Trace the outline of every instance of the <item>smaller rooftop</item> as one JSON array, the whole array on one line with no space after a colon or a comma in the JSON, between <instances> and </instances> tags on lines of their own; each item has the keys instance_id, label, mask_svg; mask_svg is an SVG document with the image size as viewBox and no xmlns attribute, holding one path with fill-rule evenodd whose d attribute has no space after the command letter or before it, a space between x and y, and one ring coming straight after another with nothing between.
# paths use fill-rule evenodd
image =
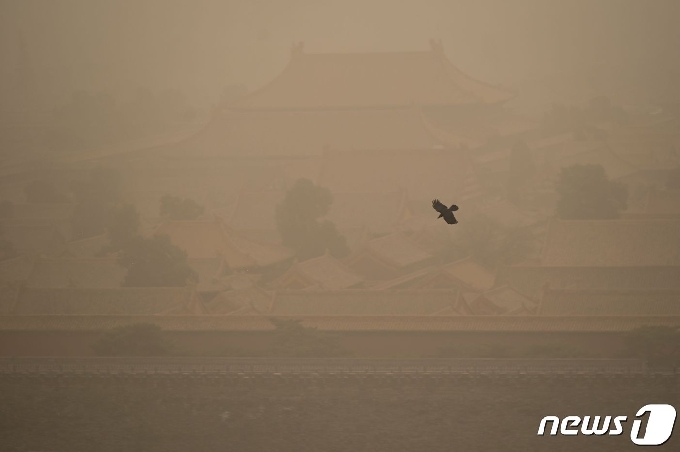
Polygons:
<instances>
[{"instance_id":1,"label":"smaller rooftop","mask_svg":"<svg viewBox=\"0 0 680 452\"><path fill-rule=\"evenodd\" d=\"M367 251L384 261L399 268L405 267L424 262L433 258L433 256L422 249L414 243L403 234L398 232L371 240L366 245Z\"/></svg>"},{"instance_id":2,"label":"smaller rooftop","mask_svg":"<svg viewBox=\"0 0 680 452\"><path fill-rule=\"evenodd\" d=\"M279 279L272 284L276 287L302 286L297 288L312 288L326 291L347 289L361 285L365 280L349 268L339 260L327 253L319 257L296 263L283 275Z\"/></svg>"},{"instance_id":3,"label":"smaller rooftop","mask_svg":"<svg viewBox=\"0 0 680 452\"><path fill-rule=\"evenodd\" d=\"M343 290L328 292L304 291L280 291L276 292L270 315L281 316L302 316L307 317L324 316L434 316L455 306L458 291L452 290L430 291L404 291L392 292L377 290Z\"/></svg>"}]
</instances>

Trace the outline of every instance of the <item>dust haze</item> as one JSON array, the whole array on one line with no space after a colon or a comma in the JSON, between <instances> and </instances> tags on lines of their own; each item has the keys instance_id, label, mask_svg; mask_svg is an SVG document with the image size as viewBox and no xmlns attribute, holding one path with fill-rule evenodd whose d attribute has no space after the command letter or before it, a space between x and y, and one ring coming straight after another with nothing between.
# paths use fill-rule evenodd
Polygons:
<instances>
[{"instance_id":1,"label":"dust haze","mask_svg":"<svg viewBox=\"0 0 680 452\"><path fill-rule=\"evenodd\" d=\"M680 406L680 33L678 1L597 0L251 1L0 0L0 436L7 451L251 451L450 451L634 450L630 429L638 409L652 403ZM629 416L622 436L536 436L543 416ZM677 450L674 436L660 449Z\"/></svg>"},{"instance_id":2,"label":"dust haze","mask_svg":"<svg viewBox=\"0 0 680 452\"><path fill-rule=\"evenodd\" d=\"M55 2L32 0L23 2L3 1L2 10L3 105L14 89L12 84L23 78L20 59L32 66L33 90L43 90L36 100L46 107L70 97L71 91L83 89L124 91L143 86L179 89L196 105L210 105L229 84L244 84L253 90L274 77L287 62L289 45L303 39L311 51L327 52L420 50L429 37L442 39L452 60L468 72L489 82L531 87L538 82L564 83L582 97L597 94L615 95L627 101L645 102L677 92L678 59L674 57L680 37L675 21L680 8L673 0L642 2L633 0L563 1L556 0L478 1L369 2L293 1L281 2L247 1L102 1L97 3L69 0ZM566 94L546 90L537 101L549 102Z\"/></svg>"}]
</instances>

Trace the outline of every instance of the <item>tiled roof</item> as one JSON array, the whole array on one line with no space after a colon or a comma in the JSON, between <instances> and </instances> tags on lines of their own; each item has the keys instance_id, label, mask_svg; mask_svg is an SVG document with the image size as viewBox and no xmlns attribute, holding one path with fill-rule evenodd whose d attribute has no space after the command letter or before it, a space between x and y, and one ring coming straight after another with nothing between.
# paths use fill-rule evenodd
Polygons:
<instances>
[{"instance_id":1,"label":"tiled roof","mask_svg":"<svg viewBox=\"0 0 680 452\"><path fill-rule=\"evenodd\" d=\"M292 253L287 249L278 245L260 243L246 238L227 228L218 219L208 221L169 221L162 224L157 228L156 234L168 235L173 244L186 251L189 258L223 258L230 269L236 269L264 267L285 261L291 257Z\"/></svg>"},{"instance_id":2,"label":"tiled roof","mask_svg":"<svg viewBox=\"0 0 680 452\"><path fill-rule=\"evenodd\" d=\"M301 109L386 107L407 106L412 104L432 106L492 104L505 101L515 96L511 91L476 80L460 71L447 59L440 42L430 41L430 51L412 52L357 53L333 53L323 54L305 53L301 44L294 47L291 59L283 72L267 85L251 94L234 102L230 107L240 109Z\"/></svg>"},{"instance_id":3,"label":"tiled roof","mask_svg":"<svg viewBox=\"0 0 680 452\"><path fill-rule=\"evenodd\" d=\"M345 238L347 244L351 251L355 251L361 249L367 241L372 237L367 227L359 227L357 228L338 228L339 233ZM247 239L263 244L282 245L282 240L277 230L261 230L253 229L245 230L237 230L238 234Z\"/></svg>"},{"instance_id":4,"label":"tiled roof","mask_svg":"<svg viewBox=\"0 0 680 452\"><path fill-rule=\"evenodd\" d=\"M13 313L17 315L156 315L189 305L195 296L192 288L129 288L107 289L76 289L68 288L54 289L30 288L23 291Z\"/></svg>"},{"instance_id":5,"label":"tiled roof","mask_svg":"<svg viewBox=\"0 0 680 452\"><path fill-rule=\"evenodd\" d=\"M280 263L292 258L293 254L291 250L280 245L261 243L236 234L230 234L230 241L237 250L245 255L258 267L264 267ZM225 256L225 260L231 269L238 268ZM243 267L249 268L248 265Z\"/></svg>"},{"instance_id":6,"label":"tiled roof","mask_svg":"<svg viewBox=\"0 0 680 452\"><path fill-rule=\"evenodd\" d=\"M286 280L294 279L304 281L307 287L314 287L325 291L346 289L360 285L364 281L362 277L358 275L337 259L326 253L325 255L294 264L291 268L274 283L274 287L286 287Z\"/></svg>"},{"instance_id":7,"label":"tiled roof","mask_svg":"<svg viewBox=\"0 0 680 452\"><path fill-rule=\"evenodd\" d=\"M271 309L273 297L274 294L255 287L250 288L225 291L220 293L204 304L208 313L215 315L257 315L265 313Z\"/></svg>"},{"instance_id":8,"label":"tiled roof","mask_svg":"<svg viewBox=\"0 0 680 452\"><path fill-rule=\"evenodd\" d=\"M108 234L103 234L89 238L68 242L65 244L64 257L83 258L89 258L98 257L99 252L104 248L110 244Z\"/></svg>"},{"instance_id":9,"label":"tiled roof","mask_svg":"<svg viewBox=\"0 0 680 452\"><path fill-rule=\"evenodd\" d=\"M22 256L6 260L0 261L0 285L11 282L26 281L33 269L36 258L35 256Z\"/></svg>"},{"instance_id":10,"label":"tiled roof","mask_svg":"<svg viewBox=\"0 0 680 452\"><path fill-rule=\"evenodd\" d=\"M383 233L393 232L403 213L405 193L397 191L390 193L333 193L333 200L329 212L323 219L334 223L340 231L351 230L365 227L372 233ZM242 231L248 235L254 231L278 237L276 218L276 210L285 197L285 191L269 191L265 192L241 192L236 203L230 214L225 215L225 220L230 227L237 231Z\"/></svg>"},{"instance_id":11,"label":"tiled roof","mask_svg":"<svg viewBox=\"0 0 680 452\"><path fill-rule=\"evenodd\" d=\"M504 267L500 270L498 279L502 282L516 288L521 292L533 297L540 298L544 285L548 283L553 289L599 289L616 288L621 290L638 289L675 289L680 290L680 266L610 266L606 267L576 266L572 267L550 266L521 266Z\"/></svg>"},{"instance_id":12,"label":"tiled roof","mask_svg":"<svg viewBox=\"0 0 680 452\"><path fill-rule=\"evenodd\" d=\"M680 326L680 317L659 316L655 317L613 316L588 317L584 316L474 316L441 315L437 316L374 316L370 317L350 316L307 317L301 316L291 317L302 320L302 326L317 328L322 331L353 332L468 332L569 333L606 332L615 333L626 332L644 326ZM87 316L0 316L0 331L101 331L116 327L137 323L153 323L168 331L271 331L276 329L268 317L256 315L195 316Z\"/></svg>"},{"instance_id":13,"label":"tiled roof","mask_svg":"<svg viewBox=\"0 0 680 452\"><path fill-rule=\"evenodd\" d=\"M261 275L252 273L250 273L246 272L235 272L231 274L225 276L220 280L230 289L239 290L244 289L248 289L254 287L261 279Z\"/></svg>"},{"instance_id":14,"label":"tiled roof","mask_svg":"<svg viewBox=\"0 0 680 452\"><path fill-rule=\"evenodd\" d=\"M471 290L484 291L489 290L494 286L496 277L493 273L475 262L469 258L450 263L442 267L442 271L446 272Z\"/></svg>"},{"instance_id":15,"label":"tiled roof","mask_svg":"<svg viewBox=\"0 0 680 452\"><path fill-rule=\"evenodd\" d=\"M405 151L424 150L440 147L458 146L465 142L463 139L438 129L431 124L418 109L410 107L398 109L370 109L348 110L251 112L220 111L203 130L183 143L179 143L173 154L203 157L234 157L275 156L284 157L321 155L326 148L350 149L359 151L380 150Z\"/></svg>"},{"instance_id":16,"label":"tiled roof","mask_svg":"<svg viewBox=\"0 0 680 452\"><path fill-rule=\"evenodd\" d=\"M458 291L453 290L437 291L402 291L392 292L376 290L343 290L328 292L302 291L281 291L276 293L270 314L279 316L401 316L434 315L449 307L454 307Z\"/></svg>"},{"instance_id":17,"label":"tiled roof","mask_svg":"<svg viewBox=\"0 0 680 452\"><path fill-rule=\"evenodd\" d=\"M418 282L437 272L438 268L439 267L433 266L428 267L411 272L399 277L385 281L372 282L369 287L372 290L398 290L405 287L410 287L413 285L419 286Z\"/></svg>"},{"instance_id":18,"label":"tiled roof","mask_svg":"<svg viewBox=\"0 0 680 452\"><path fill-rule=\"evenodd\" d=\"M227 282L223 281L222 274L224 270L223 260L220 258L197 258L193 259L188 259L188 264L198 276L198 280L197 289L200 291L208 291L223 290L229 287Z\"/></svg>"},{"instance_id":19,"label":"tiled roof","mask_svg":"<svg viewBox=\"0 0 680 452\"><path fill-rule=\"evenodd\" d=\"M118 264L117 259L102 258L38 258L30 275L27 282L27 287L36 288L119 288L126 275L126 269Z\"/></svg>"},{"instance_id":20,"label":"tiled roof","mask_svg":"<svg viewBox=\"0 0 680 452\"><path fill-rule=\"evenodd\" d=\"M550 224L548 235L543 251L542 260L543 265L552 266L667 266L680 265L680 220L621 220L563 221L557 220Z\"/></svg>"},{"instance_id":21,"label":"tiled roof","mask_svg":"<svg viewBox=\"0 0 680 452\"><path fill-rule=\"evenodd\" d=\"M544 292L539 311L539 315L585 315L592 316L615 315L644 316L680 316L680 290L629 290L625 291L617 290L572 290L568 289L560 290L549 289Z\"/></svg>"},{"instance_id":22,"label":"tiled roof","mask_svg":"<svg viewBox=\"0 0 680 452\"><path fill-rule=\"evenodd\" d=\"M464 294L463 298L467 304L470 311L475 314L498 314L515 315L519 314L524 315L535 312L537 303L508 286L502 286L479 294Z\"/></svg>"},{"instance_id":23,"label":"tiled roof","mask_svg":"<svg viewBox=\"0 0 680 452\"><path fill-rule=\"evenodd\" d=\"M388 263L397 267L406 267L427 261L434 257L422 249L401 233L394 233L386 236L374 239L367 242L366 247L369 252Z\"/></svg>"},{"instance_id":24,"label":"tiled roof","mask_svg":"<svg viewBox=\"0 0 680 452\"><path fill-rule=\"evenodd\" d=\"M325 152L317 183L328 188L334 193L393 193L398 190L405 190L408 198L420 202L446 196L456 196L457 203L481 195L481 189L466 151L430 150L416 152L376 151L354 152L348 150Z\"/></svg>"},{"instance_id":25,"label":"tiled roof","mask_svg":"<svg viewBox=\"0 0 680 452\"><path fill-rule=\"evenodd\" d=\"M443 246L451 241L455 236L455 231L441 219L436 219L436 211L433 216L431 213L429 216L418 215L401 222L398 229L405 233L410 240L426 251L432 254L437 254L441 252Z\"/></svg>"}]
</instances>

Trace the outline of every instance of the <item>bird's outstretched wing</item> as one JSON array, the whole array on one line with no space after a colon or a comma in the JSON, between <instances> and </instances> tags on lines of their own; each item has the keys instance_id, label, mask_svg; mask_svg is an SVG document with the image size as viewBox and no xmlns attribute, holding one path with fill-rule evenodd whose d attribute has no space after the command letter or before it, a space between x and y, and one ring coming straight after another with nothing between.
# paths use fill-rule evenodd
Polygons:
<instances>
[{"instance_id":1,"label":"bird's outstretched wing","mask_svg":"<svg viewBox=\"0 0 680 452\"><path fill-rule=\"evenodd\" d=\"M434 209L438 212L443 215L446 214L449 210L446 205L442 203L437 199L436 199L432 201L432 205Z\"/></svg>"},{"instance_id":2,"label":"bird's outstretched wing","mask_svg":"<svg viewBox=\"0 0 680 452\"><path fill-rule=\"evenodd\" d=\"M457 224L458 222L453 213L449 212L447 214L443 215L443 217L447 224Z\"/></svg>"}]
</instances>

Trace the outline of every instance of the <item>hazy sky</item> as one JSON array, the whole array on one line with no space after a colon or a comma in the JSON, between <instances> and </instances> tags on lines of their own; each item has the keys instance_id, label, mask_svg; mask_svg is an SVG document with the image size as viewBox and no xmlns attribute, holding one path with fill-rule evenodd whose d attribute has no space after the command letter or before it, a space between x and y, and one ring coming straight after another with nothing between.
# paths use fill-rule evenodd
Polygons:
<instances>
[{"instance_id":1,"label":"hazy sky","mask_svg":"<svg viewBox=\"0 0 680 452\"><path fill-rule=\"evenodd\" d=\"M209 104L230 83L245 83L252 89L272 78L287 63L291 42L303 40L308 51L418 50L427 48L429 37L442 38L447 55L464 71L488 81L511 84L552 74L601 66L629 68L651 68L678 75L680 34L680 0L351 0L228 0L0 0L3 93L29 74L36 90L41 90L41 96L52 101L65 98L75 89L95 89L126 90L141 85L157 88L180 88L194 103ZM22 63L21 36L26 50Z\"/></svg>"}]
</instances>

